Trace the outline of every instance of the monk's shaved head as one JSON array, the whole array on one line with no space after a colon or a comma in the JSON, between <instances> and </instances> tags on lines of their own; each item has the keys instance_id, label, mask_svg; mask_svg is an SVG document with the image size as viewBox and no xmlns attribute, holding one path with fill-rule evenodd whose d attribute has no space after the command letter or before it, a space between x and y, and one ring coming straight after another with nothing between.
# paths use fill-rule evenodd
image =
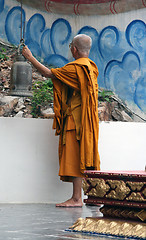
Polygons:
<instances>
[{"instance_id":1,"label":"monk's shaved head","mask_svg":"<svg viewBox=\"0 0 146 240\"><path fill-rule=\"evenodd\" d=\"M88 35L84 34L79 34L75 36L72 41L72 45L76 47L81 54L89 55L90 50L92 45L92 40Z\"/></svg>"}]
</instances>

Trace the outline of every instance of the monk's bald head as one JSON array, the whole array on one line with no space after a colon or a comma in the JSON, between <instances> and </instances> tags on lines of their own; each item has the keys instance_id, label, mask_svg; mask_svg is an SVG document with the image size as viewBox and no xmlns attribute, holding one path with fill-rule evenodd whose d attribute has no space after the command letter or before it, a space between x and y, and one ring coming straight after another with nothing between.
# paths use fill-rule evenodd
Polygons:
<instances>
[{"instance_id":1,"label":"monk's bald head","mask_svg":"<svg viewBox=\"0 0 146 240\"><path fill-rule=\"evenodd\" d=\"M72 41L73 46L75 46L77 48L81 55L84 55L88 56L92 45L92 39L87 35L83 34L79 34L75 36Z\"/></svg>"}]
</instances>

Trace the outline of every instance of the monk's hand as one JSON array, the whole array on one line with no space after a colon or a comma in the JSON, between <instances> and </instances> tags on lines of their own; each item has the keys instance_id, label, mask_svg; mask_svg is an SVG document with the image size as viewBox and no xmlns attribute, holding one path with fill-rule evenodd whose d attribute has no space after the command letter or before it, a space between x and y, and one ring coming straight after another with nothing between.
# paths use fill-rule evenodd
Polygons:
<instances>
[{"instance_id":1,"label":"monk's hand","mask_svg":"<svg viewBox=\"0 0 146 240\"><path fill-rule=\"evenodd\" d=\"M22 50L22 54L26 59L30 60L32 56L32 54L28 47L26 46L24 46Z\"/></svg>"}]
</instances>

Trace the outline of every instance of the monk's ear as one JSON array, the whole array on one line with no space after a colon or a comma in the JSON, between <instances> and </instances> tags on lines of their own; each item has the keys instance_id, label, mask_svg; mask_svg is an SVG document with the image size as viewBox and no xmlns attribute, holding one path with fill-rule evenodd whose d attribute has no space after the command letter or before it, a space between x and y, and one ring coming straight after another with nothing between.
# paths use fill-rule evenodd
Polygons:
<instances>
[{"instance_id":1,"label":"monk's ear","mask_svg":"<svg viewBox=\"0 0 146 240\"><path fill-rule=\"evenodd\" d=\"M74 47L74 53L76 54L78 51L77 47L75 45Z\"/></svg>"},{"instance_id":2,"label":"monk's ear","mask_svg":"<svg viewBox=\"0 0 146 240\"><path fill-rule=\"evenodd\" d=\"M72 46L72 50L75 51L75 46Z\"/></svg>"}]
</instances>

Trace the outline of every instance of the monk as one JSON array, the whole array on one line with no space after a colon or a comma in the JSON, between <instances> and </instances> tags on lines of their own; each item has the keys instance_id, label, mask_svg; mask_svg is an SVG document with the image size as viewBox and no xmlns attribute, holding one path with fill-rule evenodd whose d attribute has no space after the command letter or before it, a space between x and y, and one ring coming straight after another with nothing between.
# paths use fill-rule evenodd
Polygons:
<instances>
[{"instance_id":1,"label":"monk","mask_svg":"<svg viewBox=\"0 0 146 240\"><path fill-rule=\"evenodd\" d=\"M41 74L52 79L53 84L54 102L54 111L55 115L53 124L53 128L56 129L56 135L60 135L59 140L59 174L61 181L73 182L73 193L70 199L62 203L56 204L56 207L82 207L83 204L82 199L82 181L84 170L100 170L100 160L98 150L98 134L99 130L98 107L98 85L97 83L98 69L95 63L88 58L92 42L91 38L83 33L75 36L69 46L72 54L75 60L67 64L63 67L54 69L49 69L39 62L35 58L27 47L27 46L24 47L22 53L34 66Z\"/></svg>"}]
</instances>

